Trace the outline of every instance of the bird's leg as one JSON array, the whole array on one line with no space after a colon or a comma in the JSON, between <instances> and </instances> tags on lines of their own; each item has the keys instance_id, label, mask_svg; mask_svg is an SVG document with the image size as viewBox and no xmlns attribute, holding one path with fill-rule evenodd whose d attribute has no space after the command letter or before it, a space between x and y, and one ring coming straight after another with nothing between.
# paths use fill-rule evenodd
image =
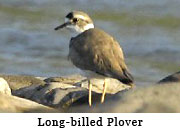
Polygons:
<instances>
[{"instance_id":1,"label":"bird's leg","mask_svg":"<svg viewBox=\"0 0 180 137\"><path fill-rule=\"evenodd\" d=\"M92 104L92 84L90 83L90 79L88 82L89 94L89 106L93 105Z\"/></svg>"},{"instance_id":2,"label":"bird's leg","mask_svg":"<svg viewBox=\"0 0 180 137\"><path fill-rule=\"evenodd\" d=\"M101 98L101 103L105 102L104 101L105 96L107 87L107 79L104 80L103 88L103 92Z\"/></svg>"}]
</instances>

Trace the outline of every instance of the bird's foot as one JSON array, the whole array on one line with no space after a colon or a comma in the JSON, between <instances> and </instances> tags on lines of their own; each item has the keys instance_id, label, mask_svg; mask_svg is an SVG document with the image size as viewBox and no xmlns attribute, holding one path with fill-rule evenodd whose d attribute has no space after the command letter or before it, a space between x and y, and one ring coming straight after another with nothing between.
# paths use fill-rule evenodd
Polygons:
<instances>
[{"instance_id":1,"label":"bird's foot","mask_svg":"<svg viewBox=\"0 0 180 137\"><path fill-rule=\"evenodd\" d=\"M106 91L107 87L107 80L105 78L103 86L103 92L101 98L101 103L103 103L105 98Z\"/></svg>"}]
</instances>

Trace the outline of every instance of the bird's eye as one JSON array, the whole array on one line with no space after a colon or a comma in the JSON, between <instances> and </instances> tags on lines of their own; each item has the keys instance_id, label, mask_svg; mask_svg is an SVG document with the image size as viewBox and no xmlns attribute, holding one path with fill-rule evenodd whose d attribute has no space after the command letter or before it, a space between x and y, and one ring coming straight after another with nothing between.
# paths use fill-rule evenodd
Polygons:
<instances>
[{"instance_id":1,"label":"bird's eye","mask_svg":"<svg viewBox=\"0 0 180 137\"><path fill-rule=\"evenodd\" d=\"M73 21L75 23L79 21L77 18L74 18Z\"/></svg>"}]
</instances>

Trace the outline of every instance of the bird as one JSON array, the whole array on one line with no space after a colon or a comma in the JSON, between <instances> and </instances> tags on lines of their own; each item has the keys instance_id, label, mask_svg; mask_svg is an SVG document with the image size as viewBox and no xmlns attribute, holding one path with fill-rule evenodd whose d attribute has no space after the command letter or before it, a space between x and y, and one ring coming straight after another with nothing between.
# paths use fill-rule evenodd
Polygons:
<instances>
[{"instance_id":1,"label":"bird","mask_svg":"<svg viewBox=\"0 0 180 137\"><path fill-rule=\"evenodd\" d=\"M89 75L90 73L91 77L99 77L103 78L104 81L102 94L101 99L101 103L105 102L104 101L106 92L107 84L106 78L108 77L116 79L123 83L131 86L132 88L134 85L134 79L130 72L129 71L125 62L123 51L120 45L115 38L114 38L109 34L101 29L95 27L94 23L90 16L86 13L82 11L74 11L76 10L69 12L65 17L65 22L53 29L57 30L65 28L69 29L73 35L72 36L69 45L69 54L68 56L73 64L78 68L82 70ZM89 79L88 84L89 92L89 96L88 101L90 107L92 104L92 85Z\"/></svg>"}]
</instances>

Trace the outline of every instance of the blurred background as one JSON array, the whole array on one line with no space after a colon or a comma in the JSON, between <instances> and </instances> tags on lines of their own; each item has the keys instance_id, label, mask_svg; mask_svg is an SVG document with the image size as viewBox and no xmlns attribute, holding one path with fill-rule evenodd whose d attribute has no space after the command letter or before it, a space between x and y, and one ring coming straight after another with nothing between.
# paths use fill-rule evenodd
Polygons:
<instances>
[{"instance_id":1,"label":"blurred background","mask_svg":"<svg viewBox=\"0 0 180 137\"><path fill-rule=\"evenodd\" d=\"M117 39L124 51L126 62L131 72L135 78L137 85L142 86L153 84L164 77L170 74L180 70L180 0L116 0L112 1L108 0L95 1L89 0L0 0L0 73L7 74L20 74L49 77L54 76L70 75L79 72L67 59L68 50L70 35L68 31L64 30L56 32L54 28L58 25L64 22L64 17L69 11L76 10L81 10L89 14L93 19L96 27L103 29Z\"/></svg>"}]
</instances>

